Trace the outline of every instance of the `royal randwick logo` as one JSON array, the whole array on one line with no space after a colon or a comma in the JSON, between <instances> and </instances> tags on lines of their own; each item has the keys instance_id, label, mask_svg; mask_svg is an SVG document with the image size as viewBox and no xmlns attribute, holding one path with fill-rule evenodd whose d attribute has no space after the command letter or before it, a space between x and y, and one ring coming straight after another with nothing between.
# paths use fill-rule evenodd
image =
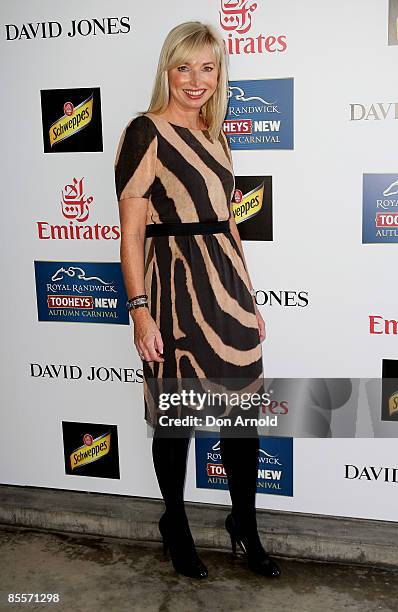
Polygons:
<instances>
[{"instance_id":1,"label":"royal randwick logo","mask_svg":"<svg viewBox=\"0 0 398 612\"><path fill-rule=\"evenodd\" d=\"M288 496L293 496L293 438L264 436L259 435L259 452L257 486L258 493ZM223 464L219 437L216 432L208 431L195 431L195 450L196 484L197 488L218 489L228 489L227 475ZM245 463L245 458L242 454L240 462Z\"/></svg>"},{"instance_id":2,"label":"royal randwick logo","mask_svg":"<svg viewBox=\"0 0 398 612\"><path fill-rule=\"evenodd\" d=\"M221 27L226 33L227 37L224 41L229 54L246 54L267 53L284 52L287 48L286 34L280 35L270 34L266 35L257 32L253 26L254 16L258 7L258 3L250 0L220 0L219 18Z\"/></svg>"},{"instance_id":3,"label":"royal randwick logo","mask_svg":"<svg viewBox=\"0 0 398 612\"><path fill-rule=\"evenodd\" d=\"M42 122L44 153L52 153L85 152L103 151L101 107L100 87L89 88L41 90Z\"/></svg>"},{"instance_id":4,"label":"royal randwick logo","mask_svg":"<svg viewBox=\"0 0 398 612\"><path fill-rule=\"evenodd\" d=\"M294 82L293 78L282 78L280 79L264 79L229 81L228 94L228 105L223 127L228 139L231 149L249 150L254 149L294 149Z\"/></svg>"},{"instance_id":5,"label":"royal randwick logo","mask_svg":"<svg viewBox=\"0 0 398 612\"><path fill-rule=\"evenodd\" d=\"M34 261L38 315L38 321L64 321L82 323L94 323L129 324L129 318L125 305L127 298L119 262L80 262Z\"/></svg>"},{"instance_id":6,"label":"royal randwick logo","mask_svg":"<svg viewBox=\"0 0 398 612\"><path fill-rule=\"evenodd\" d=\"M66 184L61 190L60 205L61 213L65 220L65 224L54 225L46 221L36 221L39 240L118 240L120 237L120 227L117 225L112 226L86 223L92 210L94 199L92 195L86 195L83 183L84 177L80 178L73 177L70 183Z\"/></svg>"},{"instance_id":7,"label":"royal randwick logo","mask_svg":"<svg viewBox=\"0 0 398 612\"><path fill-rule=\"evenodd\" d=\"M394 174L389 173L385 174L363 174L363 207L362 240L363 243L398 243L398 173Z\"/></svg>"}]
</instances>

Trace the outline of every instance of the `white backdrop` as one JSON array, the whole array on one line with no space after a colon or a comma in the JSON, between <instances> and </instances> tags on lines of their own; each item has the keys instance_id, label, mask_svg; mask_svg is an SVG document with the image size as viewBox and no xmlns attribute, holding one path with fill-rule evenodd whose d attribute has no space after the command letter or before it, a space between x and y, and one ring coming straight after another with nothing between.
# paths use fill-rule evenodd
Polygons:
<instances>
[{"instance_id":1,"label":"white backdrop","mask_svg":"<svg viewBox=\"0 0 398 612\"><path fill-rule=\"evenodd\" d=\"M147 5L129 0L80 2L3 0L1 9L3 222L2 227L2 397L0 461L1 483L155 497L160 496L151 461L150 442L143 417L142 385L80 380L31 378L29 364L78 364L84 371L94 366L141 368L132 341L132 326L38 321L33 261L118 262L119 241L38 240L36 221L47 219L59 224L59 190L73 176L85 176L95 200L95 220L112 226L119 223L112 162L122 129L136 112L147 108L161 44L168 31L179 22L196 19L218 25L220 3L212 0L178 2L174 0ZM255 14L255 32L286 35L286 52L230 56L230 80L294 77L294 151L233 151L235 174L273 176L273 242L243 242L253 286L265 291L308 291L309 304L306 308L261 307L269 335L263 345L265 374L270 377L380 377L382 358L396 359L398 342L394 335L369 335L369 314L392 319L397 315L393 272L397 258L395 244L362 244L362 174L398 172L396 157L396 122L392 116L380 121L350 121L350 104L397 103L396 72L398 47L387 45L388 0L337 0L332 3L259 0ZM294 439L294 496L257 495L257 507L396 521L396 482L344 479L345 464L396 467L396 439L368 439ZM40 89L101 87L103 152L43 154ZM61 421L117 424L119 441L120 480L65 475ZM71 20L100 18L128 16L131 27L129 34L7 40L5 25L57 21L64 25L66 33ZM230 499L226 491L195 489L193 443L190 453L186 490L187 500L228 504Z\"/></svg>"}]
</instances>

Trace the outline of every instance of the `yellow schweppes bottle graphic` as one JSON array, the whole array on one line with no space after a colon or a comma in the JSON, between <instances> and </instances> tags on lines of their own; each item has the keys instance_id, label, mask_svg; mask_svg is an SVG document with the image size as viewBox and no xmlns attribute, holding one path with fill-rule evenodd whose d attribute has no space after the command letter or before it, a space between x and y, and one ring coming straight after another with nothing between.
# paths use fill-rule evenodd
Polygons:
<instances>
[{"instance_id":1,"label":"yellow schweppes bottle graphic","mask_svg":"<svg viewBox=\"0 0 398 612\"><path fill-rule=\"evenodd\" d=\"M398 391L396 391L390 396L388 405L389 411L389 417L398 413Z\"/></svg>"},{"instance_id":2,"label":"yellow schweppes bottle graphic","mask_svg":"<svg viewBox=\"0 0 398 612\"><path fill-rule=\"evenodd\" d=\"M238 189L235 190L232 208L233 213L236 224L238 224L249 219L250 219L261 211L263 205L264 193L264 182L246 194L244 194Z\"/></svg>"},{"instance_id":3,"label":"yellow schweppes bottle graphic","mask_svg":"<svg viewBox=\"0 0 398 612\"><path fill-rule=\"evenodd\" d=\"M71 102L65 103L64 108L65 114L51 125L49 131L50 146L52 147L56 144L72 136L86 127L91 122L93 110L93 93L91 96L74 108Z\"/></svg>"},{"instance_id":4,"label":"yellow schweppes bottle graphic","mask_svg":"<svg viewBox=\"0 0 398 612\"><path fill-rule=\"evenodd\" d=\"M110 432L106 433L93 440L91 436L92 435L88 434L84 435L85 443L70 454L70 464L72 470L97 460L108 454L110 450Z\"/></svg>"}]
</instances>

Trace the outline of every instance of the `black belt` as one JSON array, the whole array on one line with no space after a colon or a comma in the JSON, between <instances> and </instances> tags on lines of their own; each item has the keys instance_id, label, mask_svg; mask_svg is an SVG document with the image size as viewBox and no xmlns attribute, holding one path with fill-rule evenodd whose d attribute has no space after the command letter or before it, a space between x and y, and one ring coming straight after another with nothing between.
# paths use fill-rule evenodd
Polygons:
<instances>
[{"instance_id":1,"label":"black belt","mask_svg":"<svg viewBox=\"0 0 398 612\"><path fill-rule=\"evenodd\" d=\"M146 237L159 236L191 235L200 234L207 234L224 233L230 231L229 220L222 220L224 221L210 222L196 222L184 223L180 222L174 223L168 223L150 224L146 226Z\"/></svg>"}]
</instances>

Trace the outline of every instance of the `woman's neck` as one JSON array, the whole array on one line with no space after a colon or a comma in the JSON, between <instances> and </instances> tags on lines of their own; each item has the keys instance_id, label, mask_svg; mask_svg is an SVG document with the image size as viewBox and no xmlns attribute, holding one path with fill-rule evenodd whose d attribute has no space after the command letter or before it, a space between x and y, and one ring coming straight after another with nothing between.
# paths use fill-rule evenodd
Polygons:
<instances>
[{"instance_id":1,"label":"woman's neck","mask_svg":"<svg viewBox=\"0 0 398 612\"><path fill-rule=\"evenodd\" d=\"M186 111L185 110L177 109L169 105L165 112L159 115L169 122L186 127L190 129L206 129L206 125L201 113L201 109L198 110L194 109Z\"/></svg>"}]
</instances>

